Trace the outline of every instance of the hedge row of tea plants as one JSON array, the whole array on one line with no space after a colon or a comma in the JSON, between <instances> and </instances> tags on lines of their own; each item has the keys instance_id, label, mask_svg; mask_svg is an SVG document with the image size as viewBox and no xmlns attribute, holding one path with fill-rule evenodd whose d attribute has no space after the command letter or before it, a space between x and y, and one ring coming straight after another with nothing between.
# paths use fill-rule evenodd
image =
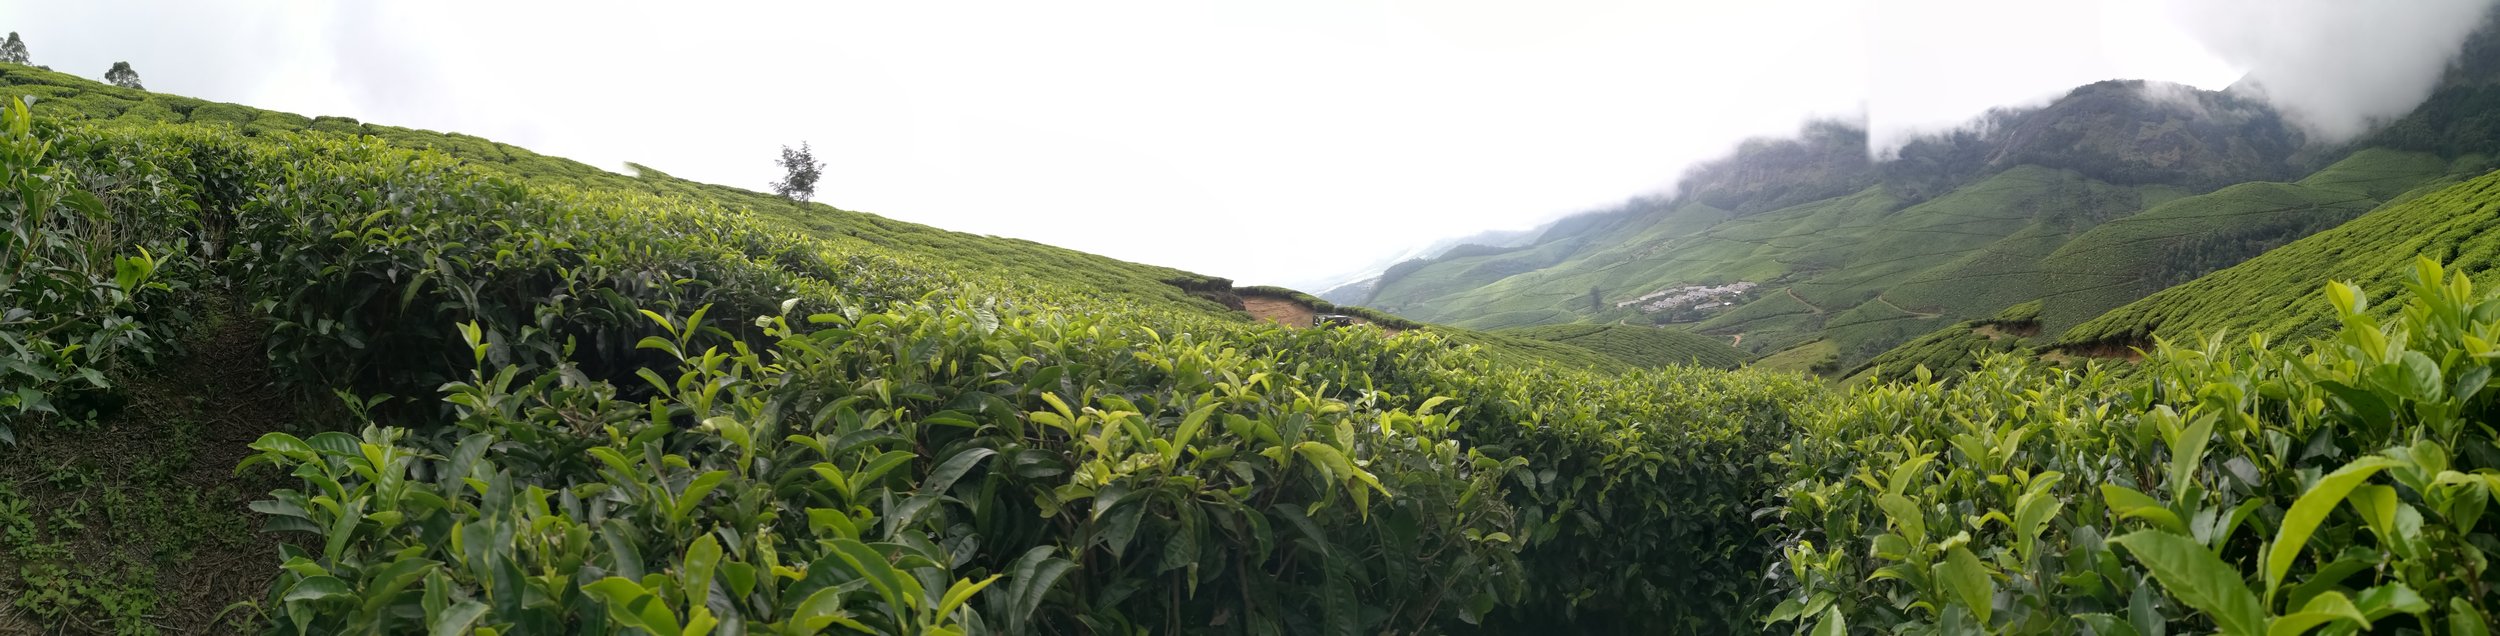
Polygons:
<instances>
[{"instance_id":1,"label":"hedge row of tea plants","mask_svg":"<svg viewBox=\"0 0 2500 636\"><path fill-rule=\"evenodd\" d=\"M261 437L243 471L280 471L297 483L254 507L291 541L277 549L267 598L244 608L280 633L1421 633L1798 631L1816 633L2482 633L2494 611L2486 552L2500 549L2485 503L2500 489L2490 385L2500 306L2434 266L2420 268L2403 311L2372 310L2358 290L2333 288L2341 334L2301 349L2254 338L2158 348L2141 367L2064 370L1998 357L1964 378L1830 390L1794 376L1678 368L1597 374L1491 354L1428 331L1287 330L1227 316L1160 283L1134 297L1092 281L1072 286L987 261L1023 246L972 247L961 258L845 233L811 233L730 200L572 180L541 180L372 137L145 121L37 123L19 106L0 124L9 269L0 293L8 423L77 426L179 331L184 303L239 302L266 324L269 361L301 390L341 404L335 415Z\"/></svg>"},{"instance_id":2,"label":"hedge row of tea plants","mask_svg":"<svg viewBox=\"0 0 2500 636\"><path fill-rule=\"evenodd\" d=\"M19 427L91 425L109 401L114 382L107 374L122 364L147 361L167 346L169 321L162 306L184 280L171 270L160 280L159 268L183 269L184 243L164 228L174 222L160 213L172 207L161 177L137 165L114 165L78 176L59 169L51 161L53 136L36 134L24 106L14 101L0 128L0 224L0 448L14 445ZM108 208L140 211L132 215L116 215ZM71 188L72 180L86 181L90 189Z\"/></svg>"},{"instance_id":3,"label":"hedge row of tea plants","mask_svg":"<svg viewBox=\"0 0 2500 636\"><path fill-rule=\"evenodd\" d=\"M2326 294L2342 326L2333 337L2302 347L2216 335L2198 343L2165 343L2134 369L2057 370L1999 355L1953 386L1927 381L1867 388L1820 408L1790 458L1800 472L1778 514L1789 535L1778 577L1787 591L1765 622L1803 633L1832 634L1872 628L1902 633L2161 634L2172 632L2242 634L2356 633L2487 634L2500 604L2488 555L2500 549L2500 525L2484 514L2500 487L2492 375L2500 350L2500 302L2424 258L2412 272L2401 309L2381 319L2360 289L2338 282Z\"/></svg>"},{"instance_id":4,"label":"hedge row of tea plants","mask_svg":"<svg viewBox=\"0 0 2500 636\"><path fill-rule=\"evenodd\" d=\"M979 266L778 231L754 213L682 197L539 182L365 137L132 122L27 126L19 110L9 141L60 147L24 168L66 175L45 183L97 193L115 171L154 175L164 196L98 209L198 248L176 252L200 293L228 294L263 316L271 363L299 388L343 403L339 417L263 436L243 471L282 471L300 483L255 506L290 541L272 561L275 581L255 611L278 632L671 633L1433 633L1542 627L1720 629L1749 622L1771 545L1752 521L1783 475L1768 453L1789 431L1788 409L1814 390L1799 378L1675 369L1613 375L1504 363L1430 333L1279 329L1177 302L1120 302Z\"/></svg>"}]
</instances>

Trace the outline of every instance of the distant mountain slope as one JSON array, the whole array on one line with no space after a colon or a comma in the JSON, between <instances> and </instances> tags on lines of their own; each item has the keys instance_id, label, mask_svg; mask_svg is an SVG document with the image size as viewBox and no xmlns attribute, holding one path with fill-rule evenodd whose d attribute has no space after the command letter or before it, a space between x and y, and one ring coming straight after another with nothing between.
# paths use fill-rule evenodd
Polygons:
<instances>
[{"instance_id":1,"label":"distant mountain slope","mask_svg":"<svg viewBox=\"0 0 2500 636\"><path fill-rule=\"evenodd\" d=\"M1440 257L1454 250L1516 247L1532 241L1544 231L1542 227L1523 230L1491 230L1457 238L1435 241L1336 275L1321 278L1316 287L1318 296L1335 303L1360 305L1369 303L1373 292L1388 269L1406 262Z\"/></svg>"},{"instance_id":2,"label":"distant mountain slope","mask_svg":"<svg viewBox=\"0 0 2500 636\"><path fill-rule=\"evenodd\" d=\"M2145 297L2071 329L2059 339L2058 347L2080 351L2109 350L2142 344L2153 338L2181 339L2226 331L2262 331L2279 338L2317 335L2332 321L2319 295L2329 280L2342 279L2357 283L2376 300L2391 297L2418 254L2451 264L2450 270L2472 274L2479 285L2500 285L2500 173L2493 173L2399 203L2187 283ZM2393 311L2392 305L2382 304L2379 311Z\"/></svg>"},{"instance_id":3,"label":"distant mountain slope","mask_svg":"<svg viewBox=\"0 0 2500 636\"><path fill-rule=\"evenodd\" d=\"M1918 364L1950 376L1977 363L1972 350L2051 349L2065 355L2125 355L2151 337L2184 338L2225 329L2256 330L2292 337L2311 334L2324 325L2310 299L2328 277L2372 271L2374 292L2385 293L2415 253L2441 259L2457 254L2469 272L2480 266L2477 235L2440 229L2444 223L2476 223L2482 197L2450 187L2494 169L2500 146L2500 39L2489 28L2468 41L2430 98L2404 117L2351 145L2350 156L2293 183L2243 183L2203 197L2186 198L2095 230L2050 258L2074 271L2126 275L2133 282L2045 296L2041 331L2020 339L1981 338L1969 324L1946 326L1857 367L1899 380ZM2443 197L2426 208L2414 205L2436 191ZM2243 265L2215 271L2217 265L2243 261Z\"/></svg>"},{"instance_id":4,"label":"distant mountain slope","mask_svg":"<svg viewBox=\"0 0 2500 636\"><path fill-rule=\"evenodd\" d=\"M1914 140L1883 161L1869 159L1864 131L1838 123L1814 123L1794 139L1749 141L1730 157L1689 170L1674 197L1645 199L1556 223L1532 244L1400 264L1379 279L1371 304L1401 314L1478 329L1573 323L1683 324L1700 333L1741 339L1743 351L1761 357L1813 342L1816 353L1787 356L1823 369L1852 369L1912 339L2038 300L2039 325L2051 335L2139 298L2481 171L2481 164L2421 144L2378 141L2341 147L2315 146L2262 101L2234 93L2134 81L2087 84L2040 108L1996 110L1964 130ZM2478 99L2451 87L2445 110L2404 120L2415 128L2471 137L2481 116L2457 105ZM1745 292L1662 306L1642 299L1731 284L1751 286Z\"/></svg>"}]
</instances>

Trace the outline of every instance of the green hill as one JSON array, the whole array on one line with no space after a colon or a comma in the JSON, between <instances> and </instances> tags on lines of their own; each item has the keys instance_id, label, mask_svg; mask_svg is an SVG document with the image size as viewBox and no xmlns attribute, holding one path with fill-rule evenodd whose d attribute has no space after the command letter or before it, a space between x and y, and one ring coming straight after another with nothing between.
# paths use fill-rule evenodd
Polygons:
<instances>
[{"instance_id":1,"label":"green hill","mask_svg":"<svg viewBox=\"0 0 2500 636\"><path fill-rule=\"evenodd\" d=\"M768 222L838 246L872 246L875 251L913 264L996 276L1009 281L1050 280L1084 296L1219 309L1193 299L1177 284L1210 283L1218 280L1167 268L1136 264L1022 240L959 233L819 204L794 205L766 193L683 180L636 164L637 175L621 174L467 135L401 128L336 117L311 117L100 84L74 76L21 66L0 65L0 96L32 96L45 113L69 118L129 123L159 122L216 125L250 136L312 131L344 135L368 135L402 148L436 150L479 167L539 183L671 197L749 209ZM951 271L932 276L961 275Z\"/></svg>"},{"instance_id":2,"label":"green hill","mask_svg":"<svg viewBox=\"0 0 2500 636\"><path fill-rule=\"evenodd\" d=\"M2459 183L2388 207L2189 282L2158 292L2067 330L2057 342L2062 348L2085 349L2096 345L2133 346L2157 338L2180 340L2220 333L2258 331L2283 336L2312 336L2336 324L2318 301L2320 291L2330 279L2355 283L2382 301L2398 291L2396 283L2411 273L2417 255L2438 259L2491 285L2495 265L2500 265L2500 172ZM2392 307L2381 301L2375 311L2392 311Z\"/></svg>"},{"instance_id":3,"label":"green hill","mask_svg":"<svg viewBox=\"0 0 2500 636\"><path fill-rule=\"evenodd\" d=\"M1566 324L1499 330L1496 334L1565 344L1590 350L1636 367L1651 368L1673 365L1689 365L1711 368L1732 369L1743 365L1747 358L1741 351L1717 339L1676 329L1619 325Z\"/></svg>"},{"instance_id":4,"label":"green hill","mask_svg":"<svg viewBox=\"0 0 2500 636\"><path fill-rule=\"evenodd\" d=\"M964 234L672 178L650 169L622 176L471 137L275 113L112 87L0 64L0 95L39 97L0 124L0 454L0 549L14 566L0 572L0 631L217 632L667 633L727 621L755 633L811 633L836 625L874 633L1161 631L1228 623L1279 633L1751 624L1750 606L1707 600L1760 597L1769 550L1749 537L1778 470L1768 449L1812 386L1791 377L1628 362L1577 345L1462 330L1288 329L1255 323L1227 306L1230 282L1024 242ZM1151 586L1206 595L1135 594ZM1563 509L1604 524L1547 517ZM1612 452L1637 458L1582 467Z\"/></svg>"},{"instance_id":5,"label":"green hill","mask_svg":"<svg viewBox=\"0 0 2500 636\"><path fill-rule=\"evenodd\" d=\"M1377 281L1369 303L1393 312L1475 329L1579 323L1671 324L1740 341L1748 356L1766 356L1812 342L1830 350L1828 370L1860 368L1883 352L1936 332L1957 330L2018 305L2038 301L2041 327L2052 335L2140 298L2479 172L2484 160L2388 147L2311 147L2265 105L2235 94L2132 82L2105 82L2082 87L2042 108L1993 112L1971 130L1917 139L1883 162L1866 161L1864 133L1834 123L1811 126L1798 139L1749 142L1731 157L1692 169L1673 198L1648 199L1557 223L1531 245L1403 263ZM1680 289L1752 284L1747 292L1662 307L1641 300Z\"/></svg>"},{"instance_id":6,"label":"green hill","mask_svg":"<svg viewBox=\"0 0 2500 636\"><path fill-rule=\"evenodd\" d=\"M1283 328L1229 310L1230 283L1021 242L960 234L644 173L626 178L476 139L170 100L0 65L16 96L0 116L0 560L0 633L868 634L1885 633L2476 633L2494 622L2481 563L2500 537L2500 516L2482 514L2496 473L2491 340L2500 301L2429 264L2366 312L2339 296L2341 334L2300 345L2158 348L2131 374L1989 358L1972 381L1831 386L1794 375L1660 362L1731 354L1704 336L1629 324L1514 331ZM1833 261L1678 296L1759 326L1792 319L1844 338L1946 318L1835 268L1888 266L1849 241L1917 252L1889 272L1943 271L2007 241L2082 234L2073 211L2155 207L2194 185L2114 181L2083 167L2018 164L1926 194L1910 181L1820 191L1738 169L1713 182L1755 204L1684 203L1566 224L1565 239L1786 214L1828 220L1858 209L1904 220L1891 228L1833 220L1812 237L1737 225L1694 248L1818 244ZM2487 276L2497 174L2412 198L2186 285L2227 304L2173 303L2186 321L2273 311L2252 289L2351 267L2380 293L2388 259L2436 253ZM1823 367L1841 355L1833 339L1780 347L1781 364ZM2024 302L1972 332L2041 321L2044 303ZM1782 162L1844 172L1846 156L1786 149ZM2037 206L2059 191L2110 197L2107 207ZM1676 258L1604 244L1640 266ZM1639 311L1598 293L1588 312Z\"/></svg>"}]
</instances>

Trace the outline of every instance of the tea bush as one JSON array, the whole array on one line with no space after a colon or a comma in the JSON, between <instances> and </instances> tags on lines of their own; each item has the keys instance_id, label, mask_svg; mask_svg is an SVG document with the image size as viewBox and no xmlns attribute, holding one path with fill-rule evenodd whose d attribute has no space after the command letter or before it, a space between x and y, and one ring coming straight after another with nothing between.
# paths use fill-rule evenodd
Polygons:
<instances>
[{"instance_id":1,"label":"tea bush","mask_svg":"<svg viewBox=\"0 0 2500 636\"><path fill-rule=\"evenodd\" d=\"M1200 278L1017 241L960 235L828 208L801 209L653 173L625 178L481 140L362 124L363 137L234 107L252 127L114 118L37 122L21 104L0 121L7 250L0 251L0 414L10 426L74 424L111 398L111 379L167 349L190 303L240 301L266 326L268 359L299 390L338 402L337 414L260 437L240 471L278 471L294 484L252 507L285 536L265 600L234 609L280 633L901 633L905 634L1727 632L1767 629L1822 633L2484 633L2493 611L2485 551L2500 548L2484 509L2500 483L2490 385L2500 305L2428 263L2418 268L2402 311L2375 310L2349 285L2329 293L2343 331L2301 350L2257 338L2159 346L2141 366L2058 370L1999 355L1962 379L1830 388L1794 375L1596 362L1572 369L1468 331L1287 330L1238 318L1170 283ZM225 106L103 91L203 121ZM12 66L1 77L67 81Z\"/></svg>"},{"instance_id":2,"label":"tea bush","mask_svg":"<svg viewBox=\"0 0 2500 636\"><path fill-rule=\"evenodd\" d=\"M2470 280L2422 259L2406 285L2410 300L2391 317L2377 318L2360 289L2336 282L2326 293L2342 326L2337 335L2295 350L2253 335L2242 345L2218 335L2194 344L2165 343L2128 374L2100 366L2070 373L1999 355L1951 387L1931 381L1871 388L1825 406L1790 453L1799 471L1779 515L1791 534L1777 575L1787 592L1765 622L1819 635L1870 625L1908 633L2050 633L2159 634L2174 631L2268 634L2379 632L2485 634L2496 609L2486 552L2500 548L2494 522L2482 514L2500 487L2491 381L2500 333L2500 300L2476 294Z\"/></svg>"},{"instance_id":3,"label":"tea bush","mask_svg":"<svg viewBox=\"0 0 2500 636\"><path fill-rule=\"evenodd\" d=\"M107 374L115 365L150 356L165 345L165 328L148 312L185 282L166 266L185 249L184 240L165 230L164 220L144 214L115 215L115 208L147 209L162 202L162 177L132 164L82 173L64 170L50 161L55 134L39 134L24 102L11 99L0 125L0 231L0 425L0 447L14 444L17 427L91 422L107 406L93 401L114 387Z\"/></svg>"},{"instance_id":4,"label":"tea bush","mask_svg":"<svg viewBox=\"0 0 2500 636\"><path fill-rule=\"evenodd\" d=\"M278 631L697 632L720 629L807 634L835 626L882 633L1433 633L1562 624L1598 629L1741 624L1769 546L1751 520L1780 476L1765 454L1811 386L1793 378L1673 369L1606 376L1503 362L1435 335L1271 328L1197 308L1196 301L1134 302L970 263L774 231L768 218L687 198L526 180L433 153L325 134L120 122L72 126L54 135L62 170L127 164L164 182L162 202L107 209L199 241L183 261L267 317L271 362L303 389L340 392L347 421L263 436L246 470L282 470L301 483L254 507L304 547L283 546L278 579L256 610Z\"/></svg>"}]
</instances>

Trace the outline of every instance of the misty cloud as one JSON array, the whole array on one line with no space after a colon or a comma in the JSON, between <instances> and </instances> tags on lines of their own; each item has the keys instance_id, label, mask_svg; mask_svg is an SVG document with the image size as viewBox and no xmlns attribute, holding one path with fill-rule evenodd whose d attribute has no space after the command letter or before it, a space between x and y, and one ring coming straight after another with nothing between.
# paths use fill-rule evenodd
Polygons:
<instances>
[{"instance_id":1,"label":"misty cloud","mask_svg":"<svg viewBox=\"0 0 2500 636\"><path fill-rule=\"evenodd\" d=\"M2344 141L2369 131L2373 126L2404 114L2428 96L2462 43L2483 22L2494 0L2410 0L2403 2L2365 2L2342 0L2202 0L2171 3L2173 17L2216 55L2250 72L2240 88L2261 94L2290 120L2325 142Z\"/></svg>"}]
</instances>

